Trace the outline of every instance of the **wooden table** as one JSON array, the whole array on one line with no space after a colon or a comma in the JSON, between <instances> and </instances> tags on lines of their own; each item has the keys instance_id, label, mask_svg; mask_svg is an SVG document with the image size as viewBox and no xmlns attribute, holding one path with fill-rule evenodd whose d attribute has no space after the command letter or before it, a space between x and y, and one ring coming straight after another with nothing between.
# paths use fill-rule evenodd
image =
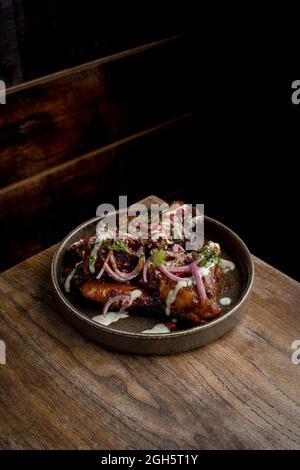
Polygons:
<instances>
[{"instance_id":1,"label":"wooden table","mask_svg":"<svg viewBox=\"0 0 300 470\"><path fill-rule=\"evenodd\" d=\"M50 261L55 247L45 251L0 275L0 339L6 342L7 365L0 365L0 447L14 449L179 449L300 448L300 366L292 363L292 342L300 339L300 289L299 284L255 257L256 280L246 313L240 324L231 332L213 344L192 352L166 357L143 357L111 353L88 341L68 325L59 314L50 279Z\"/></svg>"}]
</instances>

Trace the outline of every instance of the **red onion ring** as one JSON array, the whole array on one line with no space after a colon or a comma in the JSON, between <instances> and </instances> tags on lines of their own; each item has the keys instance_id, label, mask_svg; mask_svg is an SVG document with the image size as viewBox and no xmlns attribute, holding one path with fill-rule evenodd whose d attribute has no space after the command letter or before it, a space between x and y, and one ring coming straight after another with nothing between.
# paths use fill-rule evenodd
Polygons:
<instances>
[{"instance_id":1,"label":"red onion ring","mask_svg":"<svg viewBox=\"0 0 300 470\"><path fill-rule=\"evenodd\" d=\"M108 264L104 264L104 269L107 274L114 279L119 282L127 282L128 279L124 279L126 278L120 276L114 272Z\"/></svg>"},{"instance_id":2,"label":"red onion ring","mask_svg":"<svg viewBox=\"0 0 300 470\"><path fill-rule=\"evenodd\" d=\"M166 266L166 269L170 272L184 272L189 273L191 272L191 268L190 265L185 265L187 266Z\"/></svg>"},{"instance_id":3,"label":"red onion ring","mask_svg":"<svg viewBox=\"0 0 300 470\"><path fill-rule=\"evenodd\" d=\"M120 309L120 312L124 312L128 306L130 306L131 299L129 295L128 297L128 302L124 302Z\"/></svg>"},{"instance_id":4,"label":"red onion ring","mask_svg":"<svg viewBox=\"0 0 300 470\"><path fill-rule=\"evenodd\" d=\"M173 247L173 251L176 253L185 253L185 252L184 248L180 245L178 244L174 244Z\"/></svg>"},{"instance_id":5,"label":"red onion ring","mask_svg":"<svg viewBox=\"0 0 300 470\"><path fill-rule=\"evenodd\" d=\"M99 280L102 276L105 270L105 264L107 264L110 258L111 254L111 252L109 252L107 257L106 258L100 271L96 277L96 279L98 279Z\"/></svg>"},{"instance_id":6,"label":"red onion ring","mask_svg":"<svg viewBox=\"0 0 300 470\"><path fill-rule=\"evenodd\" d=\"M111 257L110 260L115 274L121 278L122 278L123 282L126 281L130 280L137 276L140 273L144 266L145 261L144 257L140 258L137 265L136 266L131 272L127 273L122 272L118 269L116 261L113 253L111 253Z\"/></svg>"},{"instance_id":7,"label":"red onion ring","mask_svg":"<svg viewBox=\"0 0 300 470\"><path fill-rule=\"evenodd\" d=\"M204 302L207 298L207 297L201 274L200 274L196 261L194 261L190 264L191 270L195 278L198 292L199 296L201 302Z\"/></svg>"},{"instance_id":8,"label":"red onion ring","mask_svg":"<svg viewBox=\"0 0 300 470\"><path fill-rule=\"evenodd\" d=\"M136 256L139 257L141 256L144 251L143 245L142 247L141 245L135 253Z\"/></svg>"},{"instance_id":9,"label":"red onion ring","mask_svg":"<svg viewBox=\"0 0 300 470\"><path fill-rule=\"evenodd\" d=\"M122 301L121 302L123 303L122 308L124 307L125 303L129 303L130 301L130 296L128 295L116 295L118 296L111 297L105 304L103 308L102 314L105 315L108 311L109 308L113 303Z\"/></svg>"},{"instance_id":10,"label":"red onion ring","mask_svg":"<svg viewBox=\"0 0 300 470\"><path fill-rule=\"evenodd\" d=\"M143 280L146 284L148 282L147 277L147 273L149 265L147 261L144 265L143 270Z\"/></svg>"},{"instance_id":11,"label":"red onion ring","mask_svg":"<svg viewBox=\"0 0 300 470\"><path fill-rule=\"evenodd\" d=\"M160 266L159 270L166 276L170 279L177 282L182 281L188 281L192 279L192 275L191 277L183 278L175 275L169 272L164 266Z\"/></svg>"}]
</instances>

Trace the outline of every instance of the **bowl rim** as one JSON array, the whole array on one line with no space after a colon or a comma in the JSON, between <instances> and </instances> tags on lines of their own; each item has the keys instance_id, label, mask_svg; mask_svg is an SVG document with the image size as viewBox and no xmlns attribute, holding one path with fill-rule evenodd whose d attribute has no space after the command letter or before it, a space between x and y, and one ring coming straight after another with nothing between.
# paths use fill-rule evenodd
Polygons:
<instances>
[{"instance_id":1,"label":"bowl rim","mask_svg":"<svg viewBox=\"0 0 300 470\"><path fill-rule=\"evenodd\" d=\"M113 329L108 326L102 325L89 318L78 310L68 299L63 292L58 281L57 271L60 255L71 237L77 232L100 219L100 217L94 217L82 223L66 235L55 252L52 259L51 266L51 277L54 289L60 300L68 310L80 320L86 323L91 327L110 334L123 337L147 340L151 340L156 339L163 340L187 336L196 334L214 327L221 323L233 315L241 308L248 298L253 286L254 278L254 265L252 257L248 248L241 238L230 228L218 221L205 215L206 220L216 225L222 230L226 232L237 241L247 257L249 264L249 275L245 287L237 304L226 313L207 323L202 325L191 327L181 331L175 331L171 333L163 333L151 334L139 332L129 332Z\"/></svg>"}]
</instances>

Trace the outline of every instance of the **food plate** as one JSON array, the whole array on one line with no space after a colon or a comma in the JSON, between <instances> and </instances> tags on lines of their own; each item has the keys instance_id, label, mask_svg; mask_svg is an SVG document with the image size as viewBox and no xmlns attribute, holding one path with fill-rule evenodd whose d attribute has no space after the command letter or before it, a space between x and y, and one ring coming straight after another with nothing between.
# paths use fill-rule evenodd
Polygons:
<instances>
[{"instance_id":1,"label":"food plate","mask_svg":"<svg viewBox=\"0 0 300 470\"><path fill-rule=\"evenodd\" d=\"M142 332L151 329L161 321L156 315L150 316L142 313L130 316L108 326L97 323L92 318L100 313L99 306L84 301L80 296L66 293L64 289L64 261L66 253L72 244L80 239L94 235L99 217L87 221L72 231L61 243L53 258L51 270L53 285L58 298L60 310L64 316L76 329L89 338L107 348L129 353L142 354L166 354L177 353L193 349L207 344L222 336L237 324L242 314L253 283L254 269L251 256L245 244L232 230L215 220L205 216L205 237L221 244L223 256L235 263L235 281L226 294L232 299L230 306L224 307L222 315L200 326L188 327L183 325L170 333L147 334ZM155 196L151 196L140 202L149 207L152 204L165 202Z\"/></svg>"}]
</instances>

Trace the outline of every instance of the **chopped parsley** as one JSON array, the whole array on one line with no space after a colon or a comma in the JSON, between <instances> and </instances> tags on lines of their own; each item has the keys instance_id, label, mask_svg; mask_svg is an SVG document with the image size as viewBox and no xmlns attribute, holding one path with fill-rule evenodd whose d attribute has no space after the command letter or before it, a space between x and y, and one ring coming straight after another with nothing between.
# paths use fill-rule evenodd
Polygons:
<instances>
[{"instance_id":1,"label":"chopped parsley","mask_svg":"<svg viewBox=\"0 0 300 470\"><path fill-rule=\"evenodd\" d=\"M80 273L79 269L78 271L79 266L81 266L81 263L80 263L76 265L75 266L73 270L74 276L74 278L80 279L78 280L82 280L86 278L87 276Z\"/></svg>"},{"instance_id":2,"label":"chopped parsley","mask_svg":"<svg viewBox=\"0 0 300 470\"><path fill-rule=\"evenodd\" d=\"M89 241L88 243L88 247L91 251L94 246L94 241Z\"/></svg>"},{"instance_id":3,"label":"chopped parsley","mask_svg":"<svg viewBox=\"0 0 300 470\"><path fill-rule=\"evenodd\" d=\"M151 261L154 267L158 268L159 267L164 264L165 264L166 260L166 253L164 250L152 249L150 253L151 257Z\"/></svg>"},{"instance_id":4,"label":"chopped parsley","mask_svg":"<svg viewBox=\"0 0 300 470\"><path fill-rule=\"evenodd\" d=\"M204 267L208 264L212 264L219 265L220 261L220 256L217 254L212 250L206 247L203 247L202 249L196 252L197 256L197 263L200 267Z\"/></svg>"},{"instance_id":5,"label":"chopped parsley","mask_svg":"<svg viewBox=\"0 0 300 470\"><path fill-rule=\"evenodd\" d=\"M120 252L129 252L129 251L126 244L124 240L114 240L109 247L110 250Z\"/></svg>"}]
</instances>

